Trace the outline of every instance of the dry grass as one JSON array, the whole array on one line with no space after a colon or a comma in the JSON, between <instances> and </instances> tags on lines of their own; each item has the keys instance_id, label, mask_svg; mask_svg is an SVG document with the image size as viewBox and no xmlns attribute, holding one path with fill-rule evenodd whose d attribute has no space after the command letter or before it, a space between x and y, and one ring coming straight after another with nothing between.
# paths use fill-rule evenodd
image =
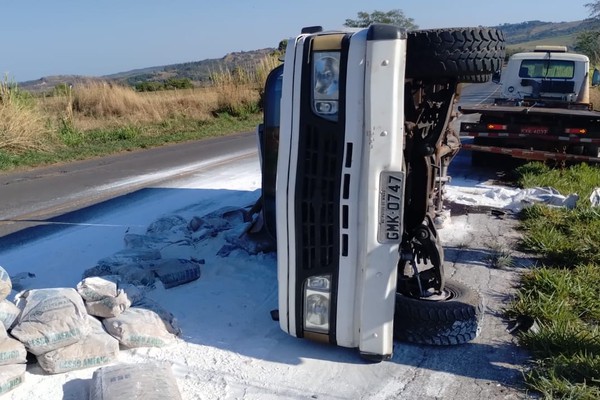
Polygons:
<instances>
[{"instance_id":1,"label":"dry grass","mask_svg":"<svg viewBox=\"0 0 600 400\"><path fill-rule=\"evenodd\" d=\"M262 89L267 75L279 62L274 56L264 59L257 68L238 68L232 71L224 70L212 74L213 85L191 89L150 92L136 92L133 88L107 83L91 83L74 87L71 92L65 95L39 99L38 108L45 117L58 127L66 121L76 130L83 131L94 129L113 128L128 125L138 126L151 123L156 123L175 118L183 118L201 121L206 121L223 112L238 116L259 111L259 103Z\"/></svg>"},{"instance_id":2,"label":"dry grass","mask_svg":"<svg viewBox=\"0 0 600 400\"><path fill-rule=\"evenodd\" d=\"M32 99L25 94L19 92L15 85L11 84L5 79L0 85L0 150L18 154L33 149L46 149L52 147L53 140L49 130L46 125L43 117L34 107Z\"/></svg>"}]
</instances>

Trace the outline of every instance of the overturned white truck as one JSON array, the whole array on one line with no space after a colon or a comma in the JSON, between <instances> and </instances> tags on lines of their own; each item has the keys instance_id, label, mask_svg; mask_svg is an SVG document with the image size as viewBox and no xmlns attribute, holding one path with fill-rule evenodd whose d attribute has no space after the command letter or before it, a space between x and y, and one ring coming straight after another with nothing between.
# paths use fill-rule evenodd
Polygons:
<instances>
[{"instance_id":1,"label":"overturned white truck","mask_svg":"<svg viewBox=\"0 0 600 400\"><path fill-rule=\"evenodd\" d=\"M482 314L480 295L462 284L445 280L443 268L443 250L433 221L442 208L442 190L449 162L459 149L458 136L449 126L459 82L484 82L500 67L504 56L503 33L495 29L473 28L408 31L389 25L373 25L365 29L342 31L324 31L319 27L304 28L300 35L288 41L284 64L273 70L266 81L264 101L264 123L258 128L263 174L261 206L266 230L276 238L279 294L279 324L290 335L358 349L363 357L377 362L392 356L394 338L420 343L447 345L467 342L477 335Z\"/></svg>"}]
</instances>

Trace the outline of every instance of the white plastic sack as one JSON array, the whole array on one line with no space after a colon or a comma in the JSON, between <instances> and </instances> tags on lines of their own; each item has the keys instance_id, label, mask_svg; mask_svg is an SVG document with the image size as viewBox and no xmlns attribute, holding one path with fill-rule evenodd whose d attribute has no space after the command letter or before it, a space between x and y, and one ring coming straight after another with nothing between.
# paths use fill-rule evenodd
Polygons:
<instances>
[{"instance_id":1,"label":"white plastic sack","mask_svg":"<svg viewBox=\"0 0 600 400\"><path fill-rule=\"evenodd\" d=\"M108 297L95 301L85 301L85 307L89 315L105 318L115 317L119 315L131 306L131 302L124 290L119 290L118 296Z\"/></svg>"},{"instance_id":2,"label":"white plastic sack","mask_svg":"<svg viewBox=\"0 0 600 400\"><path fill-rule=\"evenodd\" d=\"M133 304L134 308L135 307L153 311L159 316L165 325L168 331L173 334L178 336L181 334L181 330L178 325L177 319L171 312L167 310L158 303L150 298L145 297L138 301Z\"/></svg>"},{"instance_id":3,"label":"white plastic sack","mask_svg":"<svg viewBox=\"0 0 600 400\"><path fill-rule=\"evenodd\" d=\"M77 284L76 289L77 291L85 301L96 301L101 300L107 297L116 297L118 294L118 283L120 279L118 276L104 276L102 277L92 277L86 278Z\"/></svg>"},{"instance_id":4,"label":"white plastic sack","mask_svg":"<svg viewBox=\"0 0 600 400\"><path fill-rule=\"evenodd\" d=\"M119 351L119 342L105 331L101 322L95 318L90 316L88 319L91 330L87 336L77 343L54 350L37 357L38 362L43 369L47 372L53 374L94 367L108 364L117 360Z\"/></svg>"},{"instance_id":5,"label":"white plastic sack","mask_svg":"<svg viewBox=\"0 0 600 400\"><path fill-rule=\"evenodd\" d=\"M26 363L27 352L24 345L19 341L9 337L3 338L5 339L0 339L0 365L8 365Z\"/></svg>"},{"instance_id":6,"label":"white plastic sack","mask_svg":"<svg viewBox=\"0 0 600 400\"><path fill-rule=\"evenodd\" d=\"M4 300L11 293L12 287L12 283L10 277L4 268L0 266L0 300Z\"/></svg>"},{"instance_id":7,"label":"white plastic sack","mask_svg":"<svg viewBox=\"0 0 600 400\"><path fill-rule=\"evenodd\" d=\"M21 311L15 304L6 299L0 302L0 321L6 330L10 330Z\"/></svg>"},{"instance_id":8,"label":"white plastic sack","mask_svg":"<svg viewBox=\"0 0 600 400\"><path fill-rule=\"evenodd\" d=\"M16 364L12 365L0 366L0 395L8 392L12 390L23 383L26 370L26 364Z\"/></svg>"},{"instance_id":9,"label":"white plastic sack","mask_svg":"<svg viewBox=\"0 0 600 400\"><path fill-rule=\"evenodd\" d=\"M89 328L85 306L80 295L73 288L57 288L53 289L36 289L23 292L17 296L17 306L22 310L13 329L11 330L11 334L21 341L31 353L38 355L78 342L89 333Z\"/></svg>"},{"instance_id":10,"label":"white plastic sack","mask_svg":"<svg viewBox=\"0 0 600 400\"><path fill-rule=\"evenodd\" d=\"M107 332L117 339L124 346L129 348L146 347L163 347L173 344L177 337L172 333L170 333L166 323L160 317L157 313L151 310L134 307L132 307L116 317L104 319L103 324Z\"/></svg>"},{"instance_id":11,"label":"white plastic sack","mask_svg":"<svg viewBox=\"0 0 600 400\"><path fill-rule=\"evenodd\" d=\"M124 364L99 368L94 372L90 389L89 400L167 400L181 400L181 395L175 379L169 365L164 363L147 363L143 364Z\"/></svg>"},{"instance_id":12,"label":"white plastic sack","mask_svg":"<svg viewBox=\"0 0 600 400\"><path fill-rule=\"evenodd\" d=\"M86 278L77 285L77 291L82 296L85 301L85 306L88 313L93 316L105 318L114 317L118 315L131 306L132 302L138 299L140 291L133 286L128 284L122 286L128 290L121 289L120 282L122 278L117 275L101 277L92 277ZM134 300L130 299L130 292L134 296Z\"/></svg>"}]
</instances>

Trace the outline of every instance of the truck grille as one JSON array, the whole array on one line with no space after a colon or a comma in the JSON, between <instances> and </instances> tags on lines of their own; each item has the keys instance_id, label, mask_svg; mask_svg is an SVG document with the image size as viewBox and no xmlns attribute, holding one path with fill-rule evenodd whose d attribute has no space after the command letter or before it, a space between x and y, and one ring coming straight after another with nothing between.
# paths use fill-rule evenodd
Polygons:
<instances>
[{"instance_id":1,"label":"truck grille","mask_svg":"<svg viewBox=\"0 0 600 400\"><path fill-rule=\"evenodd\" d=\"M301 183L299 196L300 204L300 218L298 222L301 226L301 253L302 259L300 264L304 270L327 269L337 262L339 251L339 198L340 194L339 159L339 147L344 142L336 135L313 126L307 126L304 137L304 147L301 151L300 160L304 163L300 168L302 176L299 177Z\"/></svg>"}]
</instances>

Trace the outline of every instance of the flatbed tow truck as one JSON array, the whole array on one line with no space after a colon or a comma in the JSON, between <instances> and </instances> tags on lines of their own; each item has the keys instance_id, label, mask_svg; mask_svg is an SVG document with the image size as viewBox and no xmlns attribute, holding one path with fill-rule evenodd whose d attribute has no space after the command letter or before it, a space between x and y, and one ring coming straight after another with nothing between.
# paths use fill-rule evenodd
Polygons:
<instances>
[{"instance_id":1,"label":"flatbed tow truck","mask_svg":"<svg viewBox=\"0 0 600 400\"><path fill-rule=\"evenodd\" d=\"M594 110L589 98L590 77L592 87L600 84L600 74L597 69L591 75L588 56L568 52L564 46L538 46L534 52L518 53L512 56L504 70L501 79L496 75L494 80L502 85L502 97L495 99L494 104L458 107L461 114L480 114L476 122L462 122L460 129L461 135L474 137L472 143L464 143L461 148L473 151L473 165L490 165L499 162L497 155L530 160L544 161L600 163L599 151L600 145L600 112Z\"/></svg>"}]
</instances>

